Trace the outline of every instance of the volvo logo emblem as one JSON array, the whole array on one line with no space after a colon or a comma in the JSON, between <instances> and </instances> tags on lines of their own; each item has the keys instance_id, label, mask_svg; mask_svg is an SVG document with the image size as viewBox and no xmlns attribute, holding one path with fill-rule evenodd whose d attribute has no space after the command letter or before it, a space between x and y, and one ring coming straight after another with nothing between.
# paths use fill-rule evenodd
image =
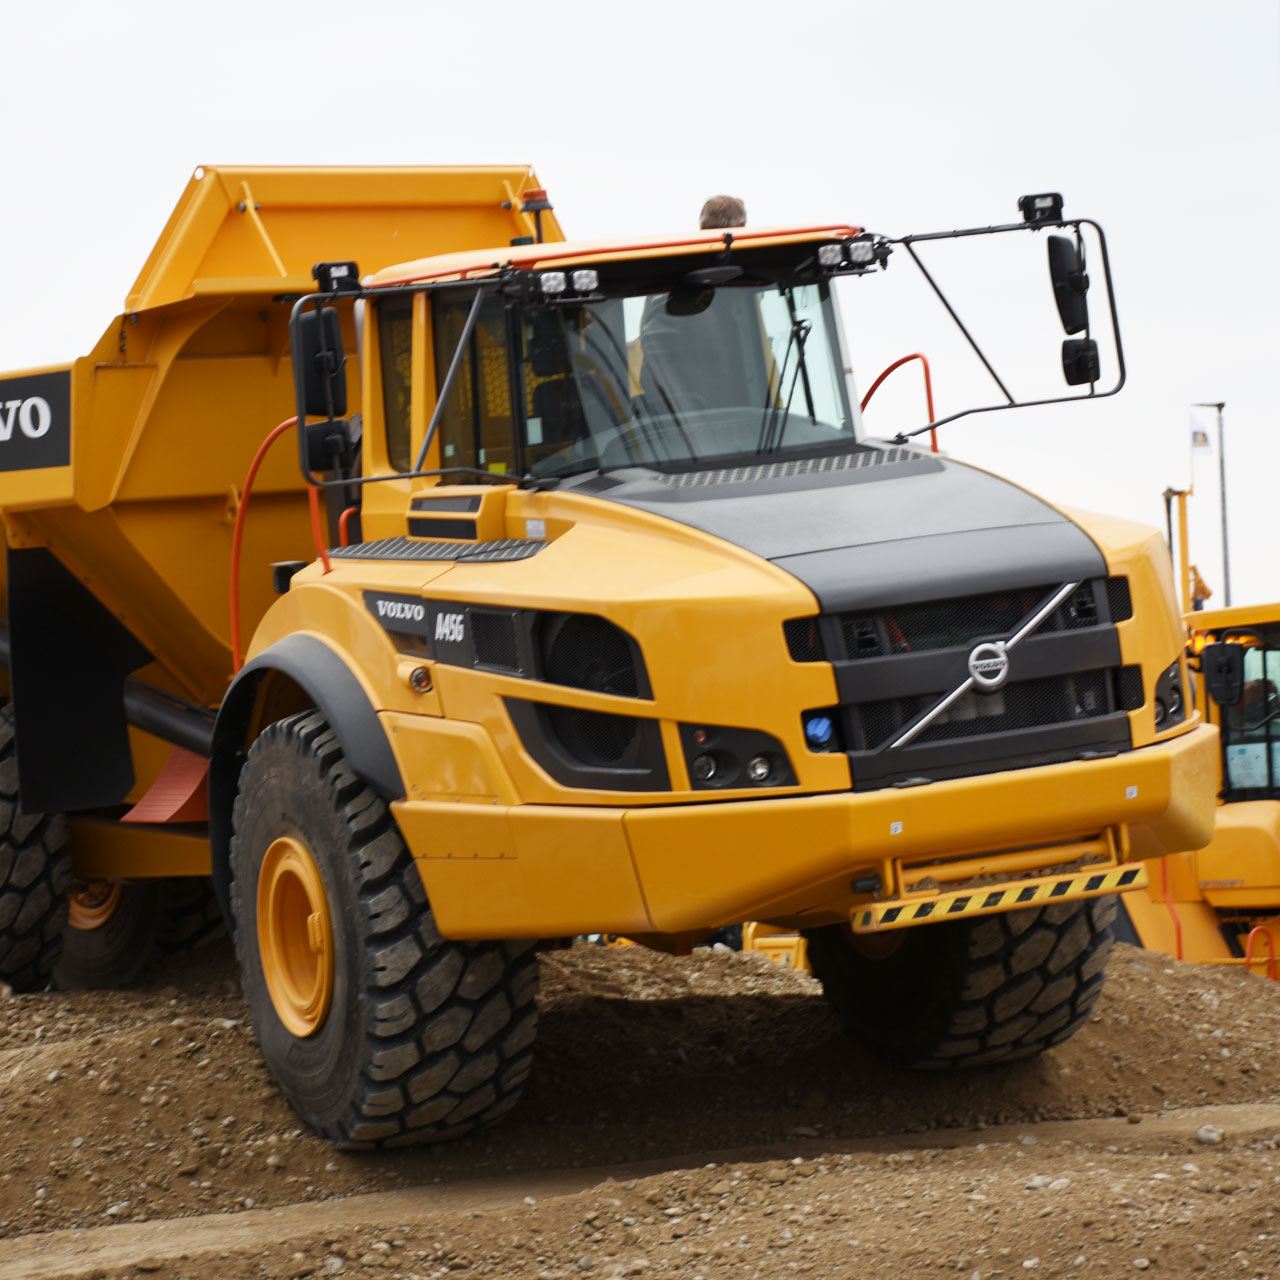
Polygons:
<instances>
[{"instance_id":1,"label":"volvo logo emblem","mask_svg":"<svg viewBox=\"0 0 1280 1280\"><path fill-rule=\"evenodd\" d=\"M968 660L968 670L976 686L984 690L993 690L1001 686L1007 678L1009 662L1005 641L981 643L971 651Z\"/></svg>"}]
</instances>

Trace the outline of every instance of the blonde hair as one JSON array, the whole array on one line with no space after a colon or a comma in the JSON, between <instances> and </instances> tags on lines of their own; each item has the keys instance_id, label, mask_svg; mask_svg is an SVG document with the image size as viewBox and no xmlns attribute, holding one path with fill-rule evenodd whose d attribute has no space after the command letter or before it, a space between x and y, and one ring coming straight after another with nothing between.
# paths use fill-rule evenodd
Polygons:
<instances>
[{"instance_id":1,"label":"blonde hair","mask_svg":"<svg viewBox=\"0 0 1280 1280\"><path fill-rule=\"evenodd\" d=\"M716 195L707 200L701 210L699 224L701 229L710 229L746 226L746 211L744 202L736 197L724 195Z\"/></svg>"}]
</instances>

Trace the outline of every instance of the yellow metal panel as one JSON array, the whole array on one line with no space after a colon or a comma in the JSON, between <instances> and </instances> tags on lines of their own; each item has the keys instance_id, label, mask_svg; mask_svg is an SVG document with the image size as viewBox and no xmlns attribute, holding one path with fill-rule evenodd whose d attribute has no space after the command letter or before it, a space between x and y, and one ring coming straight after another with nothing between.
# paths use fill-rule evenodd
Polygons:
<instances>
[{"instance_id":1,"label":"yellow metal panel","mask_svg":"<svg viewBox=\"0 0 1280 1280\"><path fill-rule=\"evenodd\" d=\"M453 938L555 937L587 932L642 933L652 930L623 830L620 810L492 806L401 801L391 806L415 858L441 932Z\"/></svg>"},{"instance_id":2,"label":"yellow metal panel","mask_svg":"<svg viewBox=\"0 0 1280 1280\"><path fill-rule=\"evenodd\" d=\"M1185 653L1186 634L1182 623L1168 550L1162 537L1149 527L1090 512L1064 508L1064 513L1091 535L1105 553L1109 574L1128 576L1134 617L1117 625L1123 664L1141 664L1145 700L1142 708L1128 713L1134 746L1144 745L1179 730L1157 733L1154 721L1154 687L1158 676L1174 662L1181 662L1186 683ZM1186 725L1199 723L1199 712L1189 712Z\"/></svg>"},{"instance_id":3,"label":"yellow metal panel","mask_svg":"<svg viewBox=\"0 0 1280 1280\"><path fill-rule=\"evenodd\" d=\"M1196 855L1197 886L1207 902L1216 907L1248 907L1259 908L1280 906L1280 801L1259 800L1228 804L1217 809L1217 823L1212 843Z\"/></svg>"},{"instance_id":4,"label":"yellow metal panel","mask_svg":"<svg viewBox=\"0 0 1280 1280\"><path fill-rule=\"evenodd\" d=\"M207 833L149 824L127 825L104 819L72 817L69 821L68 850L71 856L74 876L79 879L128 879L209 875L211 868L211 854Z\"/></svg>"},{"instance_id":5,"label":"yellow metal panel","mask_svg":"<svg viewBox=\"0 0 1280 1280\"><path fill-rule=\"evenodd\" d=\"M539 184L528 166L478 167L330 168L203 167L196 170L127 298L127 311L155 308L205 292L272 294L312 288L311 267L317 261L354 259L368 271L423 254L448 253L488 242L503 244L514 235L533 233L532 218L501 206L512 189L520 193ZM548 240L563 239L554 213L543 213L543 233Z\"/></svg>"},{"instance_id":6,"label":"yellow metal panel","mask_svg":"<svg viewBox=\"0 0 1280 1280\"><path fill-rule=\"evenodd\" d=\"M1173 778L1200 770L1207 776L1201 792L1211 797L1215 774L1216 735L1206 729L1107 760L1060 764L906 789L628 811L625 824L655 925L666 933L727 920L786 918L837 898L852 872L881 862L1049 844L1071 837L1085 838L1116 822L1148 823L1184 847L1200 836L1199 808L1172 794ZM1053 849L1046 849L1045 865L1053 864Z\"/></svg>"},{"instance_id":7,"label":"yellow metal panel","mask_svg":"<svg viewBox=\"0 0 1280 1280\"><path fill-rule=\"evenodd\" d=\"M1193 962L1224 961L1231 959L1231 952L1219 929L1216 913L1203 901L1173 903L1177 920L1159 896L1159 876L1153 865L1150 869L1150 884L1148 888L1125 893L1122 899L1142 946L1172 956L1178 956L1177 928L1181 927L1181 958Z\"/></svg>"},{"instance_id":8,"label":"yellow metal panel","mask_svg":"<svg viewBox=\"0 0 1280 1280\"><path fill-rule=\"evenodd\" d=\"M422 716L382 712L380 719L389 732L392 749L411 800L444 799L451 802L518 804L520 798L508 774L504 758L498 751L492 738L481 726L447 719L424 720Z\"/></svg>"}]
</instances>

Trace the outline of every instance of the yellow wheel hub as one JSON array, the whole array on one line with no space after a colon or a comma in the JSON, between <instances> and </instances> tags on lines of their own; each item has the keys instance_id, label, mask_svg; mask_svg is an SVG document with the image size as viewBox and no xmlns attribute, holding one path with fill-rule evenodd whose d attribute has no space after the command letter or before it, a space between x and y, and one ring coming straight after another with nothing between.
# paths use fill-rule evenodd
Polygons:
<instances>
[{"instance_id":1,"label":"yellow wheel hub","mask_svg":"<svg viewBox=\"0 0 1280 1280\"><path fill-rule=\"evenodd\" d=\"M323 1025L331 1003L334 983L333 935L327 901L319 870L305 846L294 837L287 836L276 839L265 853L259 876L257 896L258 945L266 984L280 1022L295 1036L308 1037Z\"/></svg>"},{"instance_id":2,"label":"yellow wheel hub","mask_svg":"<svg viewBox=\"0 0 1280 1280\"><path fill-rule=\"evenodd\" d=\"M104 925L113 915L121 899L122 885L117 881L97 880L85 883L83 887L69 894L69 927L83 931L91 931Z\"/></svg>"}]
</instances>

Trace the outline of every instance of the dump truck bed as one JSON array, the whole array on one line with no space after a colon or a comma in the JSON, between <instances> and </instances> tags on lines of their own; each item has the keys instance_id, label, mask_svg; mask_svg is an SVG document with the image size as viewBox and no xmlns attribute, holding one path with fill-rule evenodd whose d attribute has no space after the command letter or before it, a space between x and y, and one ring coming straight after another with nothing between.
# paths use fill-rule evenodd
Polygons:
<instances>
[{"instance_id":1,"label":"dump truck bed","mask_svg":"<svg viewBox=\"0 0 1280 1280\"><path fill-rule=\"evenodd\" d=\"M365 269L534 234L533 218L520 212L521 196L538 183L528 166L436 168L197 168L117 316L88 355L65 365L0 377L0 506L13 550L46 549L153 655L157 678L201 705L217 704L231 670L227 600L232 526L245 473L256 448L271 428L294 412L288 321L295 296L314 290L313 263L353 259ZM248 633L272 597L268 561L313 558L295 445L287 438L267 458L256 484L244 548L243 620ZM349 404L359 411L359 377L354 357L348 364ZM543 234L561 239L553 213L543 213Z\"/></svg>"}]
</instances>

